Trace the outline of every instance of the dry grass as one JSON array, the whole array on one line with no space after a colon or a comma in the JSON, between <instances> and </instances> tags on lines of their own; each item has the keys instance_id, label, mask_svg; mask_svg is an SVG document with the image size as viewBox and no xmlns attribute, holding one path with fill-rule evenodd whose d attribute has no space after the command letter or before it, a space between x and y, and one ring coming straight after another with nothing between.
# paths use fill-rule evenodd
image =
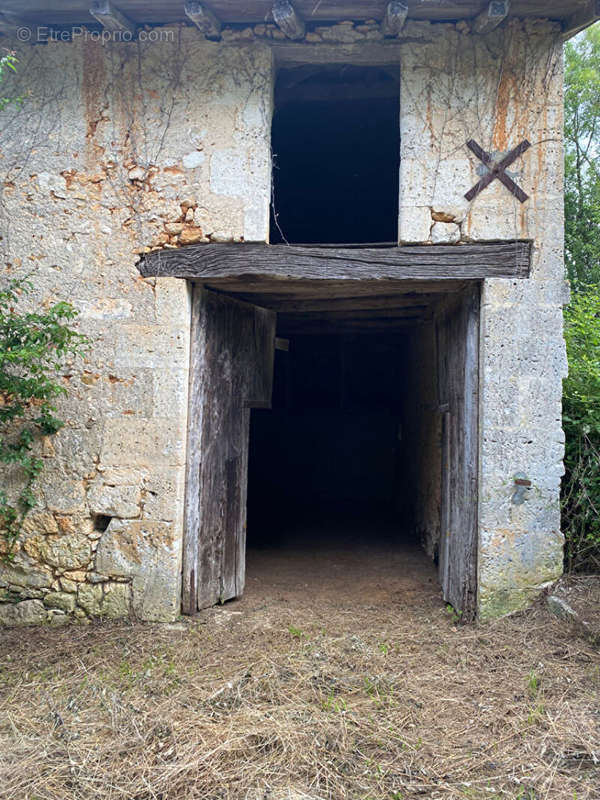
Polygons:
<instances>
[{"instance_id":1,"label":"dry grass","mask_svg":"<svg viewBox=\"0 0 600 800\"><path fill-rule=\"evenodd\" d=\"M596 800L600 795L600 663L597 651L542 608L483 627L457 627L438 601L425 598L421 607L311 606L310 602L265 604L263 599L213 610L201 618L176 626L108 625L0 632L0 797L4 800L53 800L67 798L125 798L133 800L335 798L382 800L421 798Z\"/></svg>"}]
</instances>

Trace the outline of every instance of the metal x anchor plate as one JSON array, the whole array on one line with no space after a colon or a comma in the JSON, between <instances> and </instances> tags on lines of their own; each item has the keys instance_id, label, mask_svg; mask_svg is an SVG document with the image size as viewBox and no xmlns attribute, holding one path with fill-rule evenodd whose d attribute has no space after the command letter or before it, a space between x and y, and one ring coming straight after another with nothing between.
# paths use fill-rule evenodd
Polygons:
<instances>
[{"instance_id":1,"label":"metal x anchor plate","mask_svg":"<svg viewBox=\"0 0 600 800\"><path fill-rule=\"evenodd\" d=\"M532 145L525 139L498 162L495 162L490 154L485 151L472 139L467 142L467 146L485 165L490 171L485 175L464 195L467 200L471 201L492 182L497 179L522 203L528 199L528 195L506 174L505 170Z\"/></svg>"}]
</instances>

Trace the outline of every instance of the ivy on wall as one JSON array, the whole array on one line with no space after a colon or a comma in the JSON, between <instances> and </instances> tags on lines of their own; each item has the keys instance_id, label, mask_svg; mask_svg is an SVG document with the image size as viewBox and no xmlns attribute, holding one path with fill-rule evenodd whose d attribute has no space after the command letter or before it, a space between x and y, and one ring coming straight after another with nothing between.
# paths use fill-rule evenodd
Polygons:
<instances>
[{"instance_id":1,"label":"ivy on wall","mask_svg":"<svg viewBox=\"0 0 600 800\"><path fill-rule=\"evenodd\" d=\"M17 470L15 477L17 487L12 491L0 490L0 531L4 540L3 557L9 560L14 556L15 546L25 517L36 502L33 486L43 467L43 459L36 453L35 444L39 436L55 434L64 424L56 415L55 399L67 392L60 380L60 370L66 358L80 355L87 348L87 339L68 325L78 314L69 303L59 302L42 311L23 309L24 300L32 290L32 284L25 280L11 280L0 291L0 464Z\"/></svg>"}]
</instances>

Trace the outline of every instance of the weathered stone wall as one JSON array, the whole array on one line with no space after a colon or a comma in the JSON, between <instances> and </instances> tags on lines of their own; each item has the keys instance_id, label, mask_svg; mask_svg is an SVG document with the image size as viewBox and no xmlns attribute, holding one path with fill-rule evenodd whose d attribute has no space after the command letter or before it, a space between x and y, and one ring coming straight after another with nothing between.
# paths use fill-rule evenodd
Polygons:
<instances>
[{"instance_id":1,"label":"weathered stone wall","mask_svg":"<svg viewBox=\"0 0 600 800\"><path fill-rule=\"evenodd\" d=\"M43 445L47 466L39 491L41 503L27 521L23 545L13 565L0 567L0 585L28 603L0 606L0 620L64 619L63 611L82 616L119 616L131 612L143 619L170 619L178 613L189 342L189 298L184 282L140 279L135 256L151 247L174 247L200 241L264 241L267 237L270 172L269 135L272 87L271 43L280 46L283 35L271 25L225 32L222 44L204 42L192 28L177 29L173 42L104 45L84 40L19 49L19 83L27 96L21 110L3 113L0 147L5 180L2 201L4 263L11 273L31 270L42 302L69 297L81 312L81 327L93 340L86 362L69 365L63 376L70 395L61 408L68 425ZM401 62L401 161L399 239L403 242L455 242L463 240L533 238L535 245L533 273L529 281L488 280L483 288L481 378L480 612L483 617L521 607L538 588L560 572L562 543L558 524L558 491L561 472L560 392L565 360L562 332L562 103L561 48L557 29L547 22L511 20L487 37L469 35L467 24L408 23L399 42L383 42L376 24L342 24L309 32L308 46L327 47L322 60L364 61L361 47L382 47L383 60ZM533 145L510 171L531 197L523 206L496 181L470 204L463 195L480 177L481 165L464 144L472 137L489 152L506 152L526 137ZM533 481L522 504L515 503L515 474Z\"/></svg>"},{"instance_id":2,"label":"weathered stone wall","mask_svg":"<svg viewBox=\"0 0 600 800\"><path fill-rule=\"evenodd\" d=\"M559 515L559 489L562 472L561 383L567 368L562 334L563 261L562 47L557 28L545 21L511 21L486 37L474 37L449 26L441 38L441 26L419 26L430 42L422 45L408 44L403 47L401 78L401 127L402 131L400 239L405 242L437 242L529 238L534 242L532 274L528 281L488 280L484 283L481 320L479 613L482 618L521 608L546 583L562 572L562 540ZM521 205L497 180L470 203L463 196L483 174L480 162L464 145L473 138L488 152L503 154L526 139L533 145L508 171L531 198ZM532 481L532 488L523 490L524 502L515 493L515 475Z\"/></svg>"},{"instance_id":3,"label":"weathered stone wall","mask_svg":"<svg viewBox=\"0 0 600 800\"><path fill-rule=\"evenodd\" d=\"M11 565L0 563L0 590L10 599L29 598L28 603L0 605L0 622L64 621L66 612L80 616L119 617L130 613L145 620L171 619L179 614L180 576L189 350L189 299L186 283L172 279L142 280L136 267L137 253L151 247L210 240L265 240L267 235L270 168L269 141L272 85L270 51L261 45L229 47L206 42L191 29L178 31L174 42L143 44L56 43L20 49L17 93L27 95L22 106L1 119L3 265L11 274L30 273L42 304L69 298L80 312L80 329L91 338L92 348L84 361L68 365L62 377L70 395L59 406L66 427L43 443L45 467L38 489L40 503L26 521L21 547Z\"/></svg>"}]
</instances>

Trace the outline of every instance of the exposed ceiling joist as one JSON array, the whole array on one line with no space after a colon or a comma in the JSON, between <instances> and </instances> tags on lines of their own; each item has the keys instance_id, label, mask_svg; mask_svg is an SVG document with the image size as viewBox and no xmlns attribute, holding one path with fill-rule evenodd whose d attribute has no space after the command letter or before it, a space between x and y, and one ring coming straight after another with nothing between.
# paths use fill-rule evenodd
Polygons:
<instances>
[{"instance_id":1,"label":"exposed ceiling joist","mask_svg":"<svg viewBox=\"0 0 600 800\"><path fill-rule=\"evenodd\" d=\"M491 0L490 4L473 20L472 27L473 32L480 34L487 33L494 29L504 21L509 14L510 6L510 0Z\"/></svg>"},{"instance_id":2,"label":"exposed ceiling joist","mask_svg":"<svg viewBox=\"0 0 600 800\"><path fill-rule=\"evenodd\" d=\"M409 309L416 306L426 306L430 304L436 299L437 295L431 292L399 293L397 289L396 292L384 295L375 293L350 296L307 299L301 296L261 292L261 305L283 313L293 314L300 313L319 313L323 312L332 313L381 309ZM236 297L247 302L256 303L256 298L254 294L247 292L245 293L236 293Z\"/></svg>"},{"instance_id":3,"label":"exposed ceiling joist","mask_svg":"<svg viewBox=\"0 0 600 800\"><path fill-rule=\"evenodd\" d=\"M110 0L92 0L89 10L91 16L101 23L107 31L116 32L128 32L133 37L136 31L136 25L118 9L113 6Z\"/></svg>"},{"instance_id":4,"label":"exposed ceiling joist","mask_svg":"<svg viewBox=\"0 0 600 800\"><path fill-rule=\"evenodd\" d=\"M408 7L398 0L393 0L387 5L384 17L382 21L381 28L382 34L386 37L394 37L400 34L404 26L408 12Z\"/></svg>"},{"instance_id":5,"label":"exposed ceiling joist","mask_svg":"<svg viewBox=\"0 0 600 800\"><path fill-rule=\"evenodd\" d=\"M207 39L218 39L221 35L221 22L213 12L207 7L205 3L198 2L198 0L185 0L184 9L186 15Z\"/></svg>"},{"instance_id":6,"label":"exposed ceiling joist","mask_svg":"<svg viewBox=\"0 0 600 800\"><path fill-rule=\"evenodd\" d=\"M289 39L296 40L304 38L306 30L304 22L289 0L275 0L272 9L273 19L277 25Z\"/></svg>"},{"instance_id":7,"label":"exposed ceiling joist","mask_svg":"<svg viewBox=\"0 0 600 800\"><path fill-rule=\"evenodd\" d=\"M303 280L283 281L266 277L256 279L249 282L247 277L243 276L237 278L212 278L200 281L207 288L232 295L238 299L278 311L285 311L290 302L308 303L317 302L324 307L334 307L337 302L347 301L349 308L369 308L383 292L389 298L400 299L415 294L430 296L460 291L467 287L467 282L459 280L427 281L408 280L404 281L318 280Z\"/></svg>"},{"instance_id":8,"label":"exposed ceiling joist","mask_svg":"<svg viewBox=\"0 0 600 800\"><path fill-rule=\"evenodd\" d=\"M408 329L427 321L428 315L415 314L410 316L395 318L382 318L374 317L367 319L352 319L336 321L313 319L306 319L295 321L290 321L284 318L278 320L279 331L287 337L302 335L331 335L369 333L388 333L397 329Z\"/></svg>"},{"instance_id":9,"label":"exposed ceiling joist","mask_svg":"<svg viewBox=\"0 0 600 800\"><path fill-rule=\"evenodd\" d=\"M591 25L600 20L600 0L589 0L586 5L574 14L564 23L563 30L563 38L566 39L570 38Z\"/></svg>"}]
</instances>

